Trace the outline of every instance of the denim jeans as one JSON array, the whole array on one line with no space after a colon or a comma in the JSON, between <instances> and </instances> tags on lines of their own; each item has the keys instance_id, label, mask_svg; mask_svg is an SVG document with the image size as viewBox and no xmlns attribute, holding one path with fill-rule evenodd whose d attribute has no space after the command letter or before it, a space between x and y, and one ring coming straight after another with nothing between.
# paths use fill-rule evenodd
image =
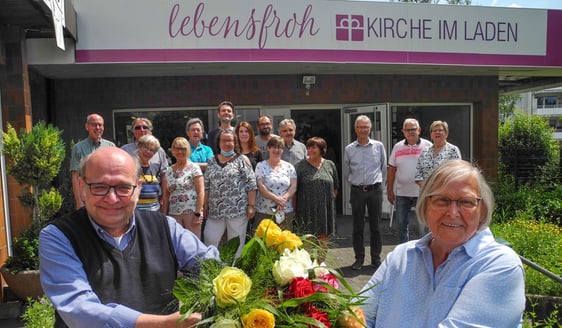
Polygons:
<instances>
[{"instance_id":1,"label":"denim jeans","mask_svg":"<svg viewBox=\"0 0 562 328\"><path fill-rule=\"evenodd\" d=\"M409 223L409 215L411 208L416 205L417 197L396 196L395 201L396 218L398 229L399 243L403 243L409 241L409 231L408 227Z\"/></svg>"}]
</instances>

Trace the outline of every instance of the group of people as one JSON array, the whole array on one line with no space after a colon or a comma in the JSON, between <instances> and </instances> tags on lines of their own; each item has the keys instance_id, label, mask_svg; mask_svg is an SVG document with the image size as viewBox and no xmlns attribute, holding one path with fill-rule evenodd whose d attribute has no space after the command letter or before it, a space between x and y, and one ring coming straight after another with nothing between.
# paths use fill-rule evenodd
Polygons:
<instances>
[{"instance_id":1,"label":"group of people","mask_svg":"<svg viewBox=\"0 0 562 328\"><path fill-rule=\"evenodd\" d=\"M179 313L171 307L173 283L179 271L197 275L200 259L220 259L216 246L225 238L239 237L243 246L250 218L258 221L271 216L285 229L300 229L298 233L312 233L326 248L329 236L335 232L333 199L337 196L339 181L335 164L324 157L328 146L321 137L312 137L304 144L294 140L295 124L290 118L279 123L279 136L272 134L272 121L266 116L259 117L257 137L249 123L241 122L235 127L224 124L234 118L234 106L227 101L218 105L221 127L217 129L214 149L201 143L204 132L203 122L195 117L186 124L187 139L180 136L173 141L171 151L176 163L167 168L157 139L151 135L151 122L145 119L137 119L132 124L136 149L129 144L120 149L102 139L103 118L95 114L89 116L85 127L92 139L77 144L71 163L77 211L54 221L41 231L39 248L42 286L57 310L57 327L105 326L110 327L189 327L202 319L196 312L178 325ZM518 327L525 304L523 267L516 253L495 242L489 229L494 203L492 193L480 171L471 163L461 160L459 148L447 142L448 127L446 122L436 121L430 127L433 144L419 137L421 130L416 119L407 119L403 125L404 139L394 146L388 162L383 144L371 138L371 122L368 116L360 115L355 120L356 140L345 147L343 167L349 183L353 222L354 269L360 269L365 259L363 233L366 211L369 224L372 264L377 270L363 289L367 298L363 306L368 327ZM380 259L381 243L379 225L385 179L389 201L395 205L401 228L401 243L384 259ZM408 241L407 213L415 205L418 218L430 231L418 240ZM158 210L153 204L154 189L142 190L157 179L162 187ZM85 157L76 165L75 153Z\"/></svg>"},{"instance_id":2,"label":"group of people","mask_svg":"<svg viewBox=\"0 0 562 328\"><path fill-rule=\"evenodd\" d=\"M142 184L136 208L141 211L159 211L176 219L180 225L189 230L207 244L217 246L223 241L237 237L241 240L239 253L243 247L247 234L264 219L274 217L282 228L317 235L319 242L327 248L329 236L335 232L335 213L334 202L339 186L339 177L335 163L323 157L327 151L326 141L319 137L310 138L305 145L295 139L296 125L292 119L281 120L278 127L279 135L273 134L273 122L269 116L258 117L257 127L258 135L254 135L254 129L250 123L242 121L233 127L235 108L231 101L222 101L217 108L218 127L209 131L206 144L204 142L205 128L201 118L190 118L186 124L186 138L178 137L174 139L169 150L175 161L169 167L169 161L157 138L152 135L153 125L146 117L135 118L130 125L134 141L121 147L140 162ZM103 131L103 118L96 114L91 114L95 119L99 120L97 137L99 148L115 145L100 138ZM98 148L90 147L87 152L72 158L75 163L71 168L78 182L77 170L79 159ZM76 210L83 206L81 195L76 191ZM97 144L92 137L83 142ZM91 124L88 116L87 131Z\"/></svg>"}]
</instances>

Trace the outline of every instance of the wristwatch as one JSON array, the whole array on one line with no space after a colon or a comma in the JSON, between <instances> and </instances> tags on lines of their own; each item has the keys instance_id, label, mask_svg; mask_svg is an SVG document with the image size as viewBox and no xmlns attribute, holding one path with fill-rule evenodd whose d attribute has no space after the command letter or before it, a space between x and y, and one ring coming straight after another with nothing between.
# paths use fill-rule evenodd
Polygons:
<instances>
[{"instance_id":1,"label":"wristwatch","mask_svg":"<svg viewBox=\"0 0 562 328\"><path fill-rule=\"evenodd\" d=\"M201 216L201 213L199 212L194 212L194 216L199 217Z\"/></svg>"}]
</instances>

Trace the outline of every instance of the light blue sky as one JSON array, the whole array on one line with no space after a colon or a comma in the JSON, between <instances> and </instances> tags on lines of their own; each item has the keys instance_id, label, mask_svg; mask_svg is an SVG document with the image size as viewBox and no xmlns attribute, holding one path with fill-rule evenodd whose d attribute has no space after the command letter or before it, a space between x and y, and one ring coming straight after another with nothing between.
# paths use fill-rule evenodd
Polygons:
<instances>
[{"instance_id":1,"label":"light blue sky","mask_svg":"<svg viewBox=\"0 0 562 328\"><path fill-rule=\"evenodd\" d=\"M562 9L562 0L472 0L472 5L494 6L503 7L512 7L531 8L554 9Z\"/></svg>"},{"instance_id":2,"label":"light blue sky","mask_svg":"<svg viewBox=\"0 0 562 328\"><path fill-rule=\"evenodd\" d=\"M534 8L549 9L562 9L562 0L472 0L472 5L485 6L508 7ZM388 0L365 0L368 1L391 2ZM444 0L440 3L446 3L446 1Z\"/></svg>"}]
</instances>

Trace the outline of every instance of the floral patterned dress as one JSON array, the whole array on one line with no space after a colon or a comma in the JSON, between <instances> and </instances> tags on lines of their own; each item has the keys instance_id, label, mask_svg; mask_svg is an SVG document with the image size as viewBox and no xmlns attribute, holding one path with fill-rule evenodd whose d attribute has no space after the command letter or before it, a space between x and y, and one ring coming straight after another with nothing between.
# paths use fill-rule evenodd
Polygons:
<instances>
[{"instance_id":1,"label":"floral patterned dress","mask_svg":"<svg viewBox=\"0 0 562 328\"><path fill-rule=\"evenodd\" d=\"M169 206L168 211L170 215L179 215L189 213L195 211L195 209L197 198L197 194L194 185L194 178L203 175L200 167L196 164L190 162L186 168L182 170L174 170L170 168L166 173L166 177L170 196L169 197Z\"/></svg>"}]
</instances>

